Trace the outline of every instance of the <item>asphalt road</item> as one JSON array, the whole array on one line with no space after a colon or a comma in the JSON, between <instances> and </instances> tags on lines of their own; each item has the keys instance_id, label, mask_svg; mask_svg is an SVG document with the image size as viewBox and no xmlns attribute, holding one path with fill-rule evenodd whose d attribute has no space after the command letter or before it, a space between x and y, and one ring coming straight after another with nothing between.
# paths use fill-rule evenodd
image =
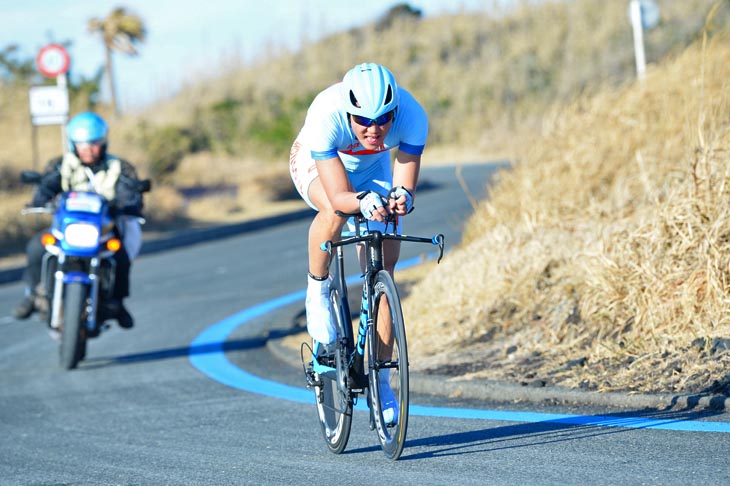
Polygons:
<instances>
[{"instance_id":1,"label":"asphalt road","mask_svg":"<svg viewBox=\"0 0 730 486\"><path fill-rule=\"evenodd\" d=\"M294 302L276 308L233 330L223 343L198 345L200 334L264 302L302 290L305 284L305 245L308 222L302 219L143 256L134 264L131 307L138 324L128 332L115 327L90 343L87 358L76 371L59 370L57 345L37 320L15 321L9 315L21 292L20 283L0 285L0 485L82 484L115 485L310 484L314 482L366 484L729 484L730 469L726 460L730 433L703 431L701 425L728 425L728 414L689 410L669 412L621 412L592 408L509 406L444 396L414 395L411 403L422 411L410 418L407 445L401 460L390 464L380 452L375 434L368 429L366 412L356 412L347 453L337 456L328 452L320 436L314 405L269 394L277 384L303 388L301 371L271 356L266 340L296 331L303 304ZM447 249L457 242L471 205L450 169L428 169L406 232L413 234L446 233ZM213 379L192 362L217 355L221 348L231 364L261 379L256 390L245 390ZM465 166L464 175L476 197L484 196L484 185L494 166ZM489 418L434 416L427 411L453 409L490 412ZM420 246L403 247L402 259L412 258L426 250ZM545 414L568 414L579 419L547 419Z\"/></svg>"}]
</instances>

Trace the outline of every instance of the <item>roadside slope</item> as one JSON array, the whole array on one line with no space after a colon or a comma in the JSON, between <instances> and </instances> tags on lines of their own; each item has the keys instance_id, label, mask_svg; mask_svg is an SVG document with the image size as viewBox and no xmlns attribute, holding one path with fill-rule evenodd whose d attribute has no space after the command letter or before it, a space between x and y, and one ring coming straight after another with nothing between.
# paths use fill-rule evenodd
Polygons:
<instances>
[{"instance_id":1,"label":"roadside slope","mask_svg":"<svg viewBox=\"0 0 730 486\"><path fill-rule=\"evenodd\" d=\"M664 393L718 392L727 395L730 390L730 320L727 310L730 294L730 174L725 156L730 148L729 96L728 91L730 45L725 35L705 43L701 41L668 63L650 69L646 82L603 91L548 116L544 134L491 192L488 201L472 216L464 245L413 288L404 309L417 331L410 333L413 361L420 371L479 379L562 386L583 390Z\"/></svg>"}]
</instances>

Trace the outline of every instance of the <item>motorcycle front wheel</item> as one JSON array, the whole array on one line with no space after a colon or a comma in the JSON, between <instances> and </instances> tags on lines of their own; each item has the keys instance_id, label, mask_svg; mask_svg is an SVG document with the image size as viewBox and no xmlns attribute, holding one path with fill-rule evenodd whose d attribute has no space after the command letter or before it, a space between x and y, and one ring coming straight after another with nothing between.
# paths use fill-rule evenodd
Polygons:
<instances>
[{"instance_id":1,"label":"motorcycle front wheel","mask_svg":"<svg viewBox=\"0 0 730 486\"><path fill-rule=\"evenodd\" d=\"M83 356L85 346L84 319L87 293L87 286L81 283L74 282L66 285L63 300L63 316L60 349L60 363L61 367L67 370L74 369Z\"/></svg>"}]
</instances>

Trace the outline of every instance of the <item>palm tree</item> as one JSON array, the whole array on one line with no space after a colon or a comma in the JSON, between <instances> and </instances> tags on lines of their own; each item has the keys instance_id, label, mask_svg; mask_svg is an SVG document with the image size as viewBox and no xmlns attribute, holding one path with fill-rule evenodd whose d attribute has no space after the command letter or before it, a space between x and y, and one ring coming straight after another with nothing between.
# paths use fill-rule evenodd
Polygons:
<instances>
[{"instance_id":1,"label":"palm tree","mask_svg":"<svg viewBox=\"0 0 730 486\"><path fill-rule=\"evenodd\" d=\"M114 74L113 75L112 52L117 51L130 56L138 55L137 44L144 41L146 34L146 30L143 20L123 7L117 7L105 18L93 18L88 21L88 32L93 33L99 33L104 44L105 52L105 70L109 83L112 105L115 113L118 117L120 112L118 105Z\"/></svg>"}]
</instances>

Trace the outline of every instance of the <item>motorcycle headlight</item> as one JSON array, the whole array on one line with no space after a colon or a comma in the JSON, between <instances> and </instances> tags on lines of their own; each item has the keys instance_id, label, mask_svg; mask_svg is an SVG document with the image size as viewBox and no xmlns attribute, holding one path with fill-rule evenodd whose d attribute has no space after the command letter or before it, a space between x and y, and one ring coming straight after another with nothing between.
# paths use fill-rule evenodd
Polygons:
<instances>
[{"instance_id":1,"label":"motorcycle headlight","mask_svg":"<svg viewBox=\"0 0 730 486\"><path fill-rule=\"evenodd\" d=\"M85 248L92 248L98 245L99 237L99 229L94 225L83 223L75 223L67 226L64 233L64 239L68 245Z\"/></svg>"}]
</instances>

